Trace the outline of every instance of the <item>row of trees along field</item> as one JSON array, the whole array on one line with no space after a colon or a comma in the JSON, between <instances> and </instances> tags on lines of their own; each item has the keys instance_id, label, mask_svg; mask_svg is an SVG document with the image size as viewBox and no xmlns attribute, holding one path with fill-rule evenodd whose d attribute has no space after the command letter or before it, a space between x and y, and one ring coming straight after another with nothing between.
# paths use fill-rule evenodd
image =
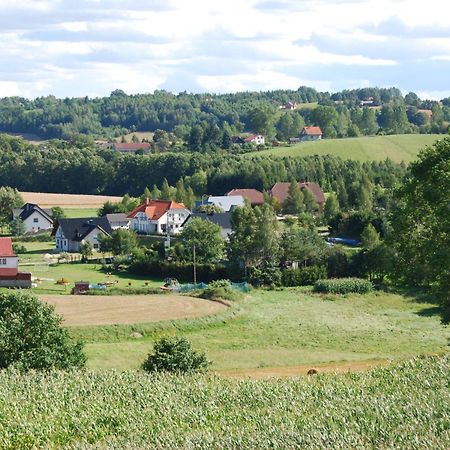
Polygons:
<instances>
[{"instance_id":1,"label":"row of trees along field","mask_svg":"<svg viewBox=\"0 0 450 450\"><path fill-rule=\"evenodd\" d=\"M293 179L318 182L324 191L335 191L343 208L350 207L362 202L368 190L371 197L381 198L405 173L405 164L396 164L389 160L378 162L359 162L332 156L313 156L301 158L276 158L269 156L247 157L222 152L201 154L195 153L171 153L144 155L125 155L92 147L74 146L62 141L53 141L39 147L29 144L20 139L0 134L0 177L2 184L24 191L67 193L123 195L127 193L133 196L141 195L145 188L167 190L164 180L172 187L178 186L198 198L205 194L221 195L234 188L254 188L267 191L274 183ZM174 193L173 189L168 191L171 198Z\"/></svg>"},{"instance_id":2,"label":"row of trees along field","mask_svg":"<svg viewBox=\"0 0 450 450\"><path fill-rule=\"evenodd\" d=\"M318 125L322 127L325 137L342 137L374 134L380 132L389 134L422 132L427 133L439 133L445 131L450 120L450 97L440 102L420 99L414 92L403 96L398 88L368 88L342 91L337 93L319 92L309 87L301 87L297 90L280 90L264 92L245 92L230 94L190 94L185 92L174 94L162 90L149 94L126 95L122 90L113 91L109 97L91 99L87 97L58 99L54 96L42 97L33 100L17 97L0 98L0 131L24 133L34 133L43 138L55 138L70 139L79 133L112 138L133 131L159 131L157 139L160 150L165 148L171 140L178 139L184 141L191 150L198 150L198 145L227 148L231 147L231 135L245 130L261 133L268 137L283 140L296 136L304 125ZM287 102L297 103L297 109L289 112L279 108ZM370 104L361 108L361 103L370 99ZM169 140L167 132L173 133Z\"/></svg>"}]
</instances>

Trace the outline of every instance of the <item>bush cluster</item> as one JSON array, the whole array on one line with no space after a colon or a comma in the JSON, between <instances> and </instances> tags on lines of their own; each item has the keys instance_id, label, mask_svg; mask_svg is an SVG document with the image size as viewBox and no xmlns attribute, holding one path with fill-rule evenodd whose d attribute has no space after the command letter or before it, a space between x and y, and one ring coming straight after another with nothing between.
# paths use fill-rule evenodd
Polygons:
<instances>
[{"instance_id":1,"label":"bush cluster","mask_svg":"<svg viewBox=\"0 0 450 450\"><path fill-rule=\"evenodd\" d=\"M310 285L314 284L317 280L325 278L327 275L327 271L326 267L322 266L309 266L298 269L284 269L282 272L282 285L287 287L298 286L303 286Z\"/></svg>"},{"instance_id":2,"label":"bush cluster","mask_svg":"<svg viewBox=\"0 0 450 450\"><path fill-rule=\"evenodd\" d=\"M201 298L212 300L221 300L236 301L242 298L242 293L233 288L228 280L218 280L210 283L208 287L203 290L200 295Z\"/></svg>"},{"instance_id":3,"label":"bush cluster","mask_svg":"<svg viewBox=\"0 0 450 450\"><path fill-rule=\"evenodd\" d=\"M344 294L353 293L364 294L372 291L373 287L372 283L367 280L363 279L355 278L343 278L339 279L325 279L316 281L314 285L314 292L320 293L339 294Z\"/></svg>"}]
</instances>

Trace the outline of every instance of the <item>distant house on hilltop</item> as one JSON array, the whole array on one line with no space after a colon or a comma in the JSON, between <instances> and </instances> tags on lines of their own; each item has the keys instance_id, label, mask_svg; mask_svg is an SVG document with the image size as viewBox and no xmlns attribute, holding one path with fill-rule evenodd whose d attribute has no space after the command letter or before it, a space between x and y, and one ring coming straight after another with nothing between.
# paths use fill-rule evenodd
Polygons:
<instances>
[{"instance_id":1,"label":"distant house on hilltop","mask_svg":"<svg viewBox=\"0 0 450 450\"><path fill-rule=\"evenodd\" d=\"M13 210L13 220L18 219L22 220L25 226L25 233L36 232L42 230L52 229L53 225L52 210L50 209L44 209L40 207L36 204L31 203L27 203L20 208Z\"/></svg>"},{"instance_id":2,"label":"distant house on hilltop","mask_svg":"<svg viewBox=\"0 0 450 450\"><path fill-rule=\"evenodd\" d=\"M9 237L0 237L0 287L31 288L31 273L25 272L19 272L18 267L18 256L14 253L12 245L12 239Z\"/></svg>"},{"instance_id":3,"label":"distant house on hilltop","mask_svg":"<svg viewBox=\"0 0 450 450\"><path fill-rule=\"evenodd\" d=\"M263 193L255 189L249 188L251 189L234 189L230 191L225 195L230 196L241 196L248 200L252 206L262 205L264 202L264 198Z\"/></svg>"},{"instance_id":4,"label":"distant house on hilltop","mask_svg":"<svg viewBox=\"0 0 450 450\"><path fill-rule=\"evenodd\" d=\"M295 104L297 103L289 101L285 103L279 108L283 109L288 110L295 110L297 105Z\"/></svg>"},{"instance_id":5,"label":"distant house on hilltop","mask_svg":"<svg viewBox=\"0 0 450 450\"><path fill-rule=\"evenodd\" d=\"M319 184L312 182L298 182L299 188L302 190L306 189L310 191L313 195L316 202L318 206L319 211L322 211L324 206L325 200L324 194ZM273 185L270 191L270 195L274 198L281 204L285 201L289 194L289 190L290 182L278 182Z\"/></svg>"},{"instance_id":6,"label":"distant house on hilltop","mask_svg":"<svg viewBox=\"0 0 450 450\"><path fill-rule=\"evenodd\" d=\"M191 212L187 209L183 203L179 203L171 200L154 200L146 199L146 201L131 212L128 216L130 220L130 228L138 233L147 234L163 234L168 231L172 234L177 234L181 232L183 224Z\"/></svg>"},{"instance_id":7,"label":"distant house on hilltop","mask_svg":"<svg viewBox=\"0 0 450 450\"><path fill-rule=\"evenodd\" d=\"M112 150L122 153L134 153L139 150L143 150L145 152L149 152L151 148L151 147L150 143L143 142L141 143L136 143L132 142L134 143L114 143L112 148L114 149Z\"/></svg>"},{"instance_id":8,"label":"distant house on hilltop","mask_svg":"<svg viewBox=\"0 0 450 450\"><path fill-rule=\"evenodd\" d=\"M59 252L80 252L80 244L89 242L94 250L99 250L99 235L103 235L110 236L112 229L107 217L93 217L91 218L65 218L57 220L52 233L55 237L55 249Z\"/></svg>"},{"instance_id":9,"label":"distant house on hilltop","mask_svg":"<svg viewBox=\"0 0 450 450\"><path fill-rule=\"evenodd\" d=\"M321 128L317 126L305 126L301 132L300 135L300 139L302 142L307 141L313 141L322 139L323 134Z\"/></svg>"}]
</instances>

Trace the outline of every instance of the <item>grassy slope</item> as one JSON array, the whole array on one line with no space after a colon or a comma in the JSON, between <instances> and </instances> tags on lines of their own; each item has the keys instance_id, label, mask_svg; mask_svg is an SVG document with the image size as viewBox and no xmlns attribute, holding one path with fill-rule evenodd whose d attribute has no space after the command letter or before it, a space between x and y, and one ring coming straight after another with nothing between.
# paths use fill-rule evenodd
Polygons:
<instances>
[{"instance_id":1,"label":"grassy slope","mask_svg":"<svg viewBox=\"0 0 450 450\"><path fill-rule=\"evenodd\" d=\"M402 358L423 353L446 352L450 333L440 325L436 310L433 305L417 303L399 295L379 293L363 296L336 297L331 301L303 290L291 289L280 291L253 291L251 299L242 304L238 314L225 316L216 321L198 321L189 327L189 322L170 327L166 332L173 333L177 331L186 336L213 361L212 369L225 370L271 366L283 366L334 361L353 361L384 358ZM161 334L163 329L150 328L147 337L138 341L131 339L120 333L120 326L108 328L86 329L85 337L92 341L85 347L89 358L88 365L93 368L138 368L151 347L153 338ZM83 337L83 329L77 329L77 335ZM125 333L130 333L130 328L125 328Z\"/></svg>"},{"instance_id":2,"label":"grassy slope","mask_svg":"<svg viewBox=\"0 0 450 450\"><path fill-rule=\"evenodd\" d=\"M64 208L64 212L66 217L69 218L73 218L92 217L97 217L98 215L98 209L100 208Z\"/></svg>"},{"instance_id":3,"label":"grassy slope","mask_svg":"<svg viewBox=\"0 0 450 450\"><path fill-rule=\"evenodd\" d=\"M291 156L324 155L329 154L342 157L344 159L353 159L363 161L375 160L380 161L389 158L395 162L409 162L413 160L421 149L427 145L431 145L438 139L442 139L445 135L416 135L402 135L380 136L363 137L342 139L326 139L319 142L299 143L291 146L275 148L258 152L253 152L246 154L252 156L260 155Z\"/></svg>"},{"instance_id":4,"label":"grassy slope","mask_svg":"<svg viewBox=\"0 0 450 450\"><path fill-rule=\"evenodd\" d=\"M450 394L449 385L450 361L447 357L414 360L361 374L328 375L271 381L234 381L213 377L194 376L190 377L155 375L134 372L32 372L25 374L9 371L0 371L0 447L4 449L55 448L188 449L291 449L295 448L358 449L450 449L449 412Z\"/></svg>"}]
</instances>

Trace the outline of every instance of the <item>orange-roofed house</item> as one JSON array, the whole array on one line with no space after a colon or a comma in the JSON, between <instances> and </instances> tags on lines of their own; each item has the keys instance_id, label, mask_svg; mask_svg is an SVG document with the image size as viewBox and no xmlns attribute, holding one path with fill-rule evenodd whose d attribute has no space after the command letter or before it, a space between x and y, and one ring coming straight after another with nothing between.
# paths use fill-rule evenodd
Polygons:
<instances>
[{"instance_id":1,"label":"orange-roofed house","mask_svg":"<svg viewBox=\"0 0 450 450\"><path fill-rule=\"evenodd\" d=\"M18 258L13 250L11 237L0 237L0 287L12 287L31 288L31 273L19 272L18 267Z\"/></svg>"},{"instance_id":2,"label":"orange-roofed house","mask_svg":"<svg viewBox=\"0 0 450 450\"><path fill-rule=\"evenodd\" d=\"M300 135L300 139L302 142L305 141L313 141L322 139L323 134L321 128L317 126L305 126L301 132Z\"/></svg>"},{"instance_id":3,"label":"orange-roofed house","mask_svg":"<svg viewBox=\"0 0 450 450\"><path fill-rule=\"evenodd\" d=\"M130 220L130 229L140 234L165 234L168 232L171 234L177 234L181 232L183 224L191 213L188 208L186 208L184 204L169 200L154 200L146 199L146 201L131 212L128 216Z\"/></svg>"}]
</instances>

